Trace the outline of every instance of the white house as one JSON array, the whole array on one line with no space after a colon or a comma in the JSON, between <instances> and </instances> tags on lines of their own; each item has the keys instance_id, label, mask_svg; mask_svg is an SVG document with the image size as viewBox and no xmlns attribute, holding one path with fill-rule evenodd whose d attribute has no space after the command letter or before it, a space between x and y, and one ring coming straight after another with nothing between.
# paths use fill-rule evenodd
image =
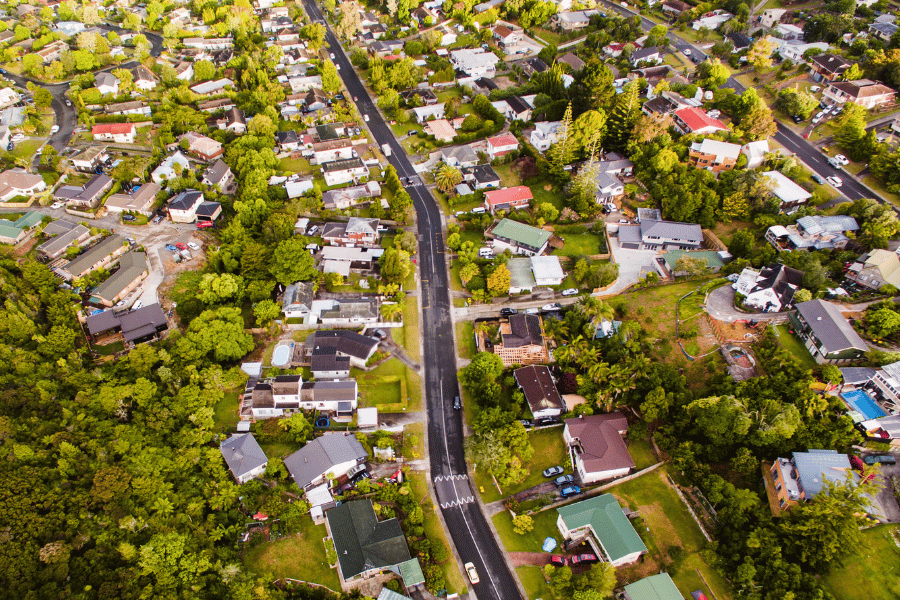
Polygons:
<instances>
[{"instance_id":1,"label":"white house","mask_svg":"<svg viewBox=\"0 0 900 600\"><path fill-rule=\"evenodd\" d=\"M732 18L734 15L723 10L719 9L704 14L701 18L694 21L691 25L693 29L698 31L703 28L710 30L714 30Z\"/></svg>"},{"instance_id":2,"label":"white house","mask_svg":"<svg viewBox=\"0 0 900 600\"><path fill-rule=\"evenodd\" d=\"M531 132L529 140L536 150L542 153L546 152L553 143L557 142L557 134L561 121L553 122L539 122L535 123L535 129Z\"/></svg>"},{"instance_id":3,"label":"white house","mask_svg":"<svg viewBox=\"0 0 900 600\"><path fill-rule=\"evenodd\" d=\"M795 293L802 285L803 272L778 263L774 263L758 271L749 267L743 270L738 280L734 285L736 292L745 296L743 303L744 307L751 307L766 312L779 312L792 305Z\"/></svg>"},{"instance_id":4,"label":"white house","mask_svg":"<svg viewBox=\"0 0 900 600\"><path fill-rule=\"evenodd\" d=\"M234 435L220 444L220 451L236 481L240 484L245 483L262 475L267 467L267 457L251 433Z\"/></svg>"},{"instance_id":5,"label":"white house","mask_svg":"<svg viewBox=\"0 0 900 600\"><path fill-rule=\"evenodd\" d=\"M135 133L136 131L133 123L107 123L92 126L92 134L95 141L107 141L130 144L134 143Z\"/></svg>"},{"instance_id":6,"label":"white house","mask_svg":"<svg viewBox=\"0 0 900 600\"><path fill-rule=\"evenodd\" d=\"M427 105L413 108L413 112L415 116L416 122L421 123L435 119L442 119L445 117L444 104L439 103L432 105Z\"/></svg>"},{"instance_id":7,"label":"white house","mask_svg":"<svg viewBox=\"0 0 900 600\"><path fill-rule=\"evenodd\" d=\"M151 90L156 87L157 80L153 73L148 69L142 65L139 65L132 70L133 82L135 88L145 91Z\"/></svg>"},{"instance_id":8,"label":"white house","mask_svg":"<svg viewBox=\"0 0 900 600\"><path fill-rule=\"evenodd\" d=\"M330 186L353 182L369 175L369 169L359 157L337 160L322 164L322 168L326 184Z\"/></svg>"},{"instance_id":9,"label":"white house","mask_svg":"<svg viewBox=\"0 0 900 600\"><path fill-rule=\"evenodd\" d=\"M113 74L106 72L101 72L96 74L94 79L96 88L100 91L101 95L118 95L119 81Z\"/></svg>"},{"instance_id":10,"label":"white house","mask_svg":"<svg viewBox=\"0 0 900 600\"><path fill-rule=\"evenodd\" d=\"M0 109L6 108L15 104L22 98L13 88L4 88L0 90Z\"/></svg>"},{"instance_id":11,"label":"white house","mask_svg":"<svg viewBox=\"0 0 900 600\"><path fill-rule=\"evenodd\" d=\"M312 282L297 282L286 287L283 297L282 310L286 318L304 318L309 314L314 296L314 291Z\"/></svg>"},{"instance_id":12,"label":"white house","mask_svg":"<svg viewBox=\"0 0 900 600\"><path fill-rule=\"evenodd\" d=\"M518 139L512 133L506 133L494 136L487 139L487 154L491 160L509 153L518 149L519 145Z\"/></svg>"},{"instance_id":13,"label":"white house","mask_svg":"<svg viewBox=\"0 0 900 600\"><path fill-rule=\"evenodd\" d=\"M179 151L168 157L151 173L151 178L155 183L163 185L168 180L174 179L179 176L175 169L176 163L180 168L180 173L190 168L189 160Z\"/></svg>"},{"instance_id":14,"label":"white house","mask_svg":"<svg viewBox=\"0 0 900 600\"><path fill-rule=\"evenodd\" d=\"M205 201L202 192L195 190L185 190L180 193L171 200L168 207L169 218L172 222L179 223L192 223L196 220L198 207Z\"/></svg>"},{"instance_id":15,"label":"white house","mask_svg":"<svg viewBox=\"0 0 900 600\"><path fill-rule=\"evenodd\" d=\"M635 466L623 438L627 431L627 418L620 412L606 414L582 416L578 418L566 420L563 435L564 440L573 453L575 460L575 469L583 483L588 484L628 475Z\"/></svg>"},{"instance_id":16,"label":"white house","mask_svg":"<svg viewBox=\"0 0 900 600\"><path fill-rule=\"evenodd\" d=\"M39 175L31 174L20 168L16 168L0 173L0 202L6 202L17 196L31 197L35 194L46 190L47 185L43 178Z\"/></svg>"},{"instance_id":17,"label":"white house","mask_svg":"<svg viewBox=\"0 0 900 600\"><path fill-rule=\"evenodd\" d=\"M769 152L769 147L768 140L760 140L744 144L741 148L741 153L744 154L747 159L746 169L754 169L762 165L765 159L765 155Z\"/></svg>"},{"instance_id":18,"label":"white house","mask_svg":"<svg viewBox=\"0 0 900 600\"><path fill-rule=\"evenodd\" d=\"M339 160L350 159L356 157L357 153L354 148L353 140L347 138L314 143L312 146L313 152L317 164L322 164L333 161Z\"/></svg>"},{"instance_id":19,"label":"white house","mask_svg":"<svg viewBox=\"0 0 900 600\"><path fill-rule=\"evenodd\" d=\"M496 72L496 66L500 59L497 55L490 51L486 51L480 47L475 49L466 49L454 50L450 52L451 60L455 67L472 77L492 77Z\"/></svg>"}]
</instances>

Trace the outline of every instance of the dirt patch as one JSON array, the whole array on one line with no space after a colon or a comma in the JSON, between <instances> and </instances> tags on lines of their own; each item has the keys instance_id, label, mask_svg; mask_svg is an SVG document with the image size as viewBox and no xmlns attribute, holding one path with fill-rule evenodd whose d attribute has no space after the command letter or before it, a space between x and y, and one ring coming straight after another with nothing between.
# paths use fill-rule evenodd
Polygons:
<instances>
[{"instance_id":1,"label":"dirt patch","mask_svg":"<svg viewBox=\"0 0 900 600\"><path fill-rule=\"evenodd\" d=\"M509 557L513 567L526 566L537 566L541 567L548 564L551 555L548 553L524 552L510 552Z\"/></svg>"},{"instance_id":2,"label":"dirt patch","mask_svg":"<svg viewBox=\"0 0 900 600\"><path fill-rule=\"evenodd\" d=\"M551 184L546 184L543 189L546 191L552 191L553 187L553 185Z\"/></svg>"},{"instance_id":3,"label":"dirt patch","mask_svg":"<svg viewBox=\"0 0 900 600\"><path fill-rule=\"evenodd\" d=\"M506 76L499 77L495 78L494 77L494 81L497 85L499 89L504 90L513 87L517 84L510 79L510 78Z\"/></svg>"},{"instance_id":4,"label":"dirt patch","mask_svg":"<svg viewBox=\"0 0 900 600\"><path fill-rule=\"evenodd\" d=\"M562 396L566 404L566 407L571 411L576 406L581 404L585 404L588 400L584 397L576 394L567 394Z\"/></svg>"},{"instance_id":5,"label":"dirt patch","mask_svg":"<svg viewBox=\"0 0 900 600\"><path fill-rule=\"evenodd\" d=\"M28 239L14 248L12 253L14 257L18 259L22 258L27 255L30 250L37 245L38 241L37 236L33 236Z\"/></svg>"}]
</instances>

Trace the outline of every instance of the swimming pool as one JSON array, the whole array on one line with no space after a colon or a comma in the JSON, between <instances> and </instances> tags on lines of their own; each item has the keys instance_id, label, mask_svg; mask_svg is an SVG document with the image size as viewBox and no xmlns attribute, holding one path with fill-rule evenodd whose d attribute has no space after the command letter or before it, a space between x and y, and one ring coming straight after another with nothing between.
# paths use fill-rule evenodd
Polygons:
<instances>
[{"instance_id":1,"label":"swimming pool","mask_svg":"<svg viewBox=\"0 0 900 600\"><path fill-rule=\"evenodd\" d=\"M291 345L284 344L276 347L273 352L272 361L273 366L284 368L290 364L291 350Z\"/></svg>"},{"instance_id":2,"label":"swimming pool","mask_svg":"<svg viewBox=\"0 0 900 600\"><path fill-rule=\"evenodd\" d=\"M848 404L853 409L865 416L867 420L883 417L887 414L867 393L861 390L854 391L841 394L841 396Z\"/></svg>"}]
</instances>

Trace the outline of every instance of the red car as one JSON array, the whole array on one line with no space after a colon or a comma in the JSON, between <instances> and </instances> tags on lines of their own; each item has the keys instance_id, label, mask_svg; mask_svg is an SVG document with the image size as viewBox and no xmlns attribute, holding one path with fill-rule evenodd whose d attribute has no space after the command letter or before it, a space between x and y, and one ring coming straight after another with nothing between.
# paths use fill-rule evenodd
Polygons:
<instances>
[{"instance_id":1,"label":"red car","mask_svg":"<svg viewBox=\"0 0 900 600\"><path fill-rule=\"evenodd\" d=\"M175 246L180 250L186 250L187 248L187 246L185 244L181 243L176 243Z\"/></svg>"},{"instance_id":2,"label":"red car","mask_svg":"<svg viewBox=\"0 0 900 600\"><path fill-rule=\"evenodd\" d=\"M197 229L209 228L214 226L213 222L209 221L205 221L197 223Z\"/></svg>"},{"instance_id":3,"label":"red car","mask_svg":"<svg viewBox=\"0 0 900 600\"><path fill-rule=\"evenodd\" d=\"M569 558L569 564L574 565L584 563L588 563L597 562L597 557L593 554L587 553L583 553L585 554L576 555Z\"/></svg>"},{"instance_id":4,"label":"red car","mask_svg":"<svg viewBox=\"0 0 900 600\"><path fill-rule=\"evenodd\" d=\"M568 560L565 556L557 555L552 555L550 559L551 564L558 566L565 566L568 564Z\"/></svg>"}]
</instances>

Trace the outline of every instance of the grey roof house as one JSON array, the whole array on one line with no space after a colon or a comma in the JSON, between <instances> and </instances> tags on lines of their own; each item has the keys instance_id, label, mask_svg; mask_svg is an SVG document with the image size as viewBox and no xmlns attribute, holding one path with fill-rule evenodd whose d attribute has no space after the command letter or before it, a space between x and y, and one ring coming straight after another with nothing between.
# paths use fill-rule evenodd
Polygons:
<instances>
[{"instance_id":1,"label":"grey roof house","mask_svg":"<svg viewBox=\"0 0 900 600\"><path fill-rule=\"evenodd\" d=\"M549 368L543 365L531 365L514 370L514 377L517 384L522 390L528 403L534 419L538 419L550 417L557 417L567 410L566 404L557 389Z\"/></svg>"},{"instance_id":2,"label":"grey roof house","mask_svg":"<svg viewBox=\"0 0 900 600\"><path fill-rule=\"evenodd\" d=\"M304 318L309 314L314 294L314 282L297 282L286 287L283 297L282 310L286 318Z\"/></svg>"},{"instance_id":3,"label":"grey roof house","mask_svg":"<svg viewBox=\"0 0 900 600\"><path fill-rule=\"evenodd\" d=\"M312 440L299 450L284 459L284 464L299 487L304 490L309 489L327 481L337 481L354 467L365 462L369 455L354 434L332 433Z\"/></svg>"},{"instance_id":4,"label":"grey roof house","mask_svg":"<svg viewBox=\"0 0 900 600\"><path fill-rule=\"evenodd\" d=\"M241 485L263 474L266 468L268 459L251 433L234 435L220 444L220 451L236 481Z\"/></svg>"},{"instance_id":5,"label":"grey roof house","mask_svg":"<svg viewBox=\"0 0 900 600\"><path fill-rule=\"evenodd\" d=\"M798 335L818 363L839 363L862 357L868 350L867 344L856 332L834 303L816 299L797 304L797 312L790 315L790 319Z\"/></svg>"}]
</instances>

